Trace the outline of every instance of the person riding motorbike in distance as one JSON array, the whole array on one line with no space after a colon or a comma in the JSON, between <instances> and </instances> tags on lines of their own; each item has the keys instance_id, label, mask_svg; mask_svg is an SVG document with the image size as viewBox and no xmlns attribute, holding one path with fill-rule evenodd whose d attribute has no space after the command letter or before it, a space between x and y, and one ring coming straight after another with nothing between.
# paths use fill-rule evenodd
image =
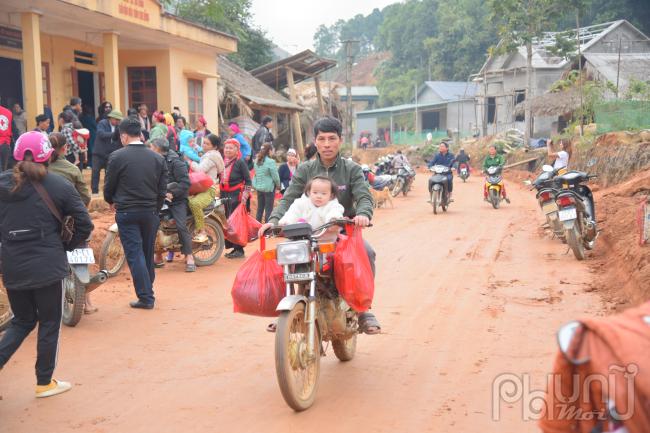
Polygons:
<instances>
[{"instance_id":1,"label":"person riding motorbike in distance","mask_svg":"<svg viewBox=\"0 0 650 433\"><path fill-rule=\"evenodd\" d=\"M338 187L338 200L345 210L344 216L353 220L354 224L359 227L368 227L373 214L373 199L360 166L353 161L342 158L339 152L342 142L342 126L339 120L332 117L325 117L315 121L314 130L315 142L318 152L314 160L303 162L297 169L285 194L271 215L269 222L263 225L258 232L261 238L269 228L276 226L294 201L302 196L307 183L316 176L326 176L333 180ZM359 331L368 334L376 334L381 332L381 327L374 314L367 312L359 315ZM375 252L369 244L364 241L373 273L375 275Z\"/></svg>"},{"instance_id":2,"label":"person riding motorbike in distance","mask_svg":"<svg viewBox=\"0 0 650 433\"><path fill-rule=\"evenodd\" d=\"M462 164L466 164L469 173L471 171L470 164L470 162L471 158L469 154L468 155L462 147L459 151L458 155L456 157L455 161L457 164L457 172L460 173L460 168Z\"/></svg>"},{"instance_id":3,"label":"person riding motorbike in distance","mask_svg":"<svg viewBox=\"0 0 650 433\"><path fill-rule=\"evenodd\" d=\"M489 150L489 154L484 161L483 166L483 170L484 174L487 174L487 170L491 167L503 167L505 164L505 160L503 156L497 153L496 145L490 145ZM504 200L508 203L510 203L510 199L507 197L504 183L502 181L501 189L501 193ZM487 182L484 185L484 200L488 202L488 195Z\"/></svg>"},{"instance_id":4,"label":"person riding motorbike in distance","mask_svg":"<svg viewBox=\"0 0 650 433\"><path fill-rule=\"evenodd\" d=\"M428 164L428 169L436 165L442 165L447 167L450 169L447 174L448 182L448 186L449 202L453 201L452 197L453 187L453 174L451 170L452 169L455 159L454 155L449 151L447 143L443 141L439 145L439 151L434 157ZM433 185L429 184L429 190L430 192Z\"/></svg>"}]
</instances>

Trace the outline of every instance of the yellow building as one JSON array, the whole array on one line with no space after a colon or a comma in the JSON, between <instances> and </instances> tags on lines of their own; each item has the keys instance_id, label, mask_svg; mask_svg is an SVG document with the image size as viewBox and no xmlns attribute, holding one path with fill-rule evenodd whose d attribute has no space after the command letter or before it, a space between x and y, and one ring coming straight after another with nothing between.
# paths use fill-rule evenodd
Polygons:
<instances>
[{"instance_id":1,"label":"yellow building","mask_svg":"<svg viewBox=\"0 0 650 433\"><path fill-rule=\"evenodd\" d=\"M170 111L177 106L192 125L202 113L214 132L218 126L217 63L218 55L236 52L238 40L232 36L185 21L164 11L160 3L154 0L2 0L0 19L0 102L4 107L19 101L27 113L28 126L34 127L34 117L44 111L44 105L50 106L55 117L72 96L78 96L97 114L97 106L107 100L123 112L142 103L147 104L150 113L157 109Z\"/></svg>"}]
</instances>

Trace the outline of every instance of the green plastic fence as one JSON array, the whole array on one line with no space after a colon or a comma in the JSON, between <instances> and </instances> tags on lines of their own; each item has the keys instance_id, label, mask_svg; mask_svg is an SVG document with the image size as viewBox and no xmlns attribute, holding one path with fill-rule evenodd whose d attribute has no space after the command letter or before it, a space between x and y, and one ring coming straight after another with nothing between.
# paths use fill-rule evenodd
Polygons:
<instances>
[{"instance_id":1,"label":"green plastic fence","mask_svg":"<svg viewBox=\"0 0 650 433\"><path fill-rule=\"evenodd\" d=\"M650 101L639 101L617 100L605 102L596 106L594 110L598 133L602 133L614 131L650 129Z\"/></svg>"},{"instance_id":2,"label":"green plastic fence","mask_svg":"<svg viewBox=\"0 0 650 433\"><path fill-rule=\"evenodd\" d=\"M438 142L442 139L447 137L447 133L443 131L426 131L419 133L394 131L392 141L394 144L407 145L421 145L426 143L427 139L427 134L431 132L434 142Z\"/></svg>"}]
</instances>

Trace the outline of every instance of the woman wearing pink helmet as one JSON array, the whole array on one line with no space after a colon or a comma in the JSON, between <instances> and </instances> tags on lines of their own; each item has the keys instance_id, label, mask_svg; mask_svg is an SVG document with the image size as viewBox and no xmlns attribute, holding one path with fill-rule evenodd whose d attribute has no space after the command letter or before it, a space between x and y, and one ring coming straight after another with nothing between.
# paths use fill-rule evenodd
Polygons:
<instances>
[{"instance_id":1,"label":"woman wearing pink helmet","mask_svg":"<svg viewBox=\"0 0 650 433\"><path fill-rule=\"evenodd\" d=\"M0 174L0 217L1 267L3 280L14 316L10 326L0 341L0 369L4 366L38 323L38 337L36 371L37 380L36 397L47 397L62 393L72 388L69 383L52 379L57 357L59 332L62 312L62 281L68 272L66 250L71 250L80 245L88 238L93 228L89 215L74 186L62 177L47 172L47 165L54 150L46 136L36 131L30 131L20 136L15 145L14 156L17 163L12 171L6 171ZM49 197L62 216L71 216L74 220L74 234L70 242L64 244L61 238L61 224L49 209L43 197ZM40 194L36 188L43 189Z\"/></svg>"}]
</instances>

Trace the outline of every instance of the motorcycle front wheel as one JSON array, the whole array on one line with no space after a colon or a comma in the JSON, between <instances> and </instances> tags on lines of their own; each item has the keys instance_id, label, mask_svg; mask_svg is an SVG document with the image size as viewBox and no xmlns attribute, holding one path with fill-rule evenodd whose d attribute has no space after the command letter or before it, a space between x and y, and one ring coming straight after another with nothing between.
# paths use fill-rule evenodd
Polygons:
<instances>
[{"instance_id":1,"label":"motorcycle front wheel","mask_svg":"<svg viewBox=\"0 0 650 433\"><path fill-rule=\"evenodd\" d=\"M402 191L402 190L404 186L404 180L400 178L399 178L396 183L391 192L392 197L397 197Z\"/></svg>"},{"instance_id":2,"label":"motorcycle front wheel","mask_svg":"<svg viewBox=\"0 0 650 433\"><path fill-rule=\"evenodd\" d=\"M438 207L441 203L441 195L439 190L432 190L431 193L431 202L433 209L433 213L436 214L438 213Z\"/></svg>"},{"instance_id":3,"label":"motorcycle front wheel","mask_svg":"<svg viewBox=\"0 0 650 433\"><path fill-rule=\"evenodd\" d=\"M12 311L10 305L6 290L1 284L0 287L0 332L4 331L9 325L13 317Z\"/></svg>"},{"instance_id":4,"label":"motorcycle front wheel","mask_svg":"<svg viewBox=\"0 0 650 433\"><path fill-rule=\"evenodd\" d=\"M125 263L125 253L118 233L109 231L102 245L99 256L99 266L101 270L105 270L107 273L109 278L118 275Z\"/></svg>"},{"instance_id":5,"label":"motorcycle front wheel","mask_svg":"<svg viewBox=\"0 0 650 433\"><path fill-rule=\"evenodd\" d=\"M490 201L494 209L498 209L500 204L499 193L500 192L495 189L490 189Z\"/></svg>"},{"instance_id":6,"label":"motorcycle front wheel","mask_svg":"<svg viewBox=\"0 0 650 433\"><path fill-rule=\"evenodd\" d=\"M80 282L71 269L69 269L69 274L63 279L63 305L62 320L65 325L72 327L77 325L83 315L85 304L85 296L86 292L85 285Z\"/></svg>"},{"instance_id":7,"label":"motorcycle front wheel","mask_svg":"<svg viewBox=\"0 0 650 433\"><path fill-rule=\"evenodd\" d=\"M303 411L312 406L317 393L320 368L321 347L319 334L315 336L315 351L313 359L309 358L307 351L308 333L308 325L305 321L305 303L297 303L291 311L285 311L280 314L277 325L275 344L275 354L276 374L282 395L286 403L294 410L298 412Z\"/></svg>"}]
</instances>

